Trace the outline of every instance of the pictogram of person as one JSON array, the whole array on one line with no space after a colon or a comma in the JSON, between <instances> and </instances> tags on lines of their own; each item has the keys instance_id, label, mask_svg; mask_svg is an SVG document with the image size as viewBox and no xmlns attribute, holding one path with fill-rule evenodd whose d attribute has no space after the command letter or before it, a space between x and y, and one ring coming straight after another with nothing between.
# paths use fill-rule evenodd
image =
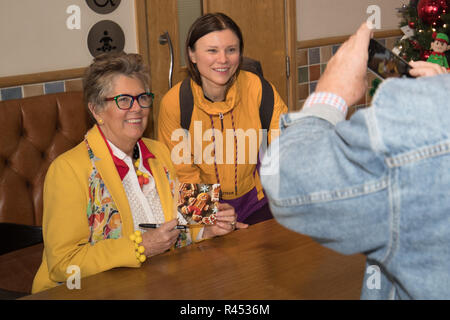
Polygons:
<instances>
[{"instance_id":1,"label":"pictogram of person","mask_svg":"<svg viewBox=\"0 0 450 320\"><path fill-rule=\"evenodd\" d=\"M103 37L98 41L101 43L103 43L103 46L99 48L97 48L97 51L100 51L105 52L110 51L116 49L116 46L113 46L109 43L113 41L115 41L108 35L108 31L105 30L104 33L104 37Z\"/></svg>"}]
</instances>

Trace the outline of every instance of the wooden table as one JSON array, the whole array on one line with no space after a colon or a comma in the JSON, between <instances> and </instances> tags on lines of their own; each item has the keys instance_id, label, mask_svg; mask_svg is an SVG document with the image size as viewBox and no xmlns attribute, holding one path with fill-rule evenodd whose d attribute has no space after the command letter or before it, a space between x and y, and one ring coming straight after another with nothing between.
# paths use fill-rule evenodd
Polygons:
<instances>
[{"instance_id":1,"label":"wooden table","mask_svg":"<svg viewBox=\"0 0 450 320\"><path fill-rule=\"evenodd\" d=\"M139 268L118 268L89 277L81 279L81 289L70 290L64 285L29 296L23 299L139 299L226 300L355 299L359 299L363 279L365 257L361 255L344 256L322 246L307 237L288 230L272 219L235 232L231 234L165 253L149 259Z\"/></svg>"}]
</instances>

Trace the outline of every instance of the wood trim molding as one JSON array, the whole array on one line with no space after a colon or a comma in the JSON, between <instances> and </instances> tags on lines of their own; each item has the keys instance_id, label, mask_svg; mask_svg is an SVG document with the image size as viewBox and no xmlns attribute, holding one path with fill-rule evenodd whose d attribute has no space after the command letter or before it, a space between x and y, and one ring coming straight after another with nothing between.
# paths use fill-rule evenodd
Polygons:
<instances>
[{"instance_id":1,"label":"wood trim molding","mask_svg":"<svg viewBox=\"0 0 450 320\"><path fill-rule=\"evenodd\" d=\"M351 36L349 35L345 36L329 37L325 38L317 39L301 41L297 41L297 49L301 49L308 48L324 46L328 45L339 44L344 42ZM394 37L403 35L403 31L396 29L390 30L374 32L374 38L383 38Z\"/></svg>"},{"instance_id":2,"label":"wood trim molding","mask_svg":"<svg viewBox=\"0 0 450 320\"><path fill-rule=\"evenodd\" d=\"M296 24L297 26L296 17L296 0L285 0L285 17L287 45L287 55L290 60L290 76L287 80L288 84L288 98L285 102L289 110L295 110L297 103L297 85L298 81L297 77L296 50L296 41L297 37L296 30L297 32Z\"/></svg>"},{"instance_id":3,"label":"wood trim molding","mask_svg":"<svg viewBox=\"0 0 450 320\"><path fill-rule=\"evenodd\" d=\"M142 55L144 62L147 66L150 66L150 58L148 42L149 42L148 37L148 24L146 12L147 12L147 1L143 0L135 0L135 15L136 19L137 41L137 49L138 53Z\"/></svg>"},{"instance_id":4,"label":"wood trim molding","mask_svg":"<svg viewBox=\"0 0 450 320\"><path fill-rule=\"evenodd\" d=\"M74 69L69 69L56 71L28 74L13 76L4 77L0 77L0 88L12 87L17 86L31 84L48 82L55 81L74 79L83 77L86 68L78 68Z\"/></svg>"},{"instance_id":5,"label":"wood trim molding","mask_svg":"<svg viewBox=\"0 0 450 320\"><path fill-rule=\"evenodd\" d=\"M204 14L208 12L209 12L208 1L206 0L202 0L202 14Z\"/></svg>"}]
</instances>

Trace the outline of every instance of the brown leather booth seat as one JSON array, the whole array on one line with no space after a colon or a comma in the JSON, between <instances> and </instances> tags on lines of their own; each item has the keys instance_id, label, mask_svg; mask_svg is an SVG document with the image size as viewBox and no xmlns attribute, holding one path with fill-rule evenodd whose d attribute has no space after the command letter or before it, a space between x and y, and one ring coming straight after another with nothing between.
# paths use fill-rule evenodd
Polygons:
<instances>
[{"instance_id":1,"label":"brown leather booth seat","mask_svg":"<svg viewBox=\"0 0 450 320\"><path fill-rule=\"evenodd\" d=\"M50 164L57 156L75 146L83 140L85 134L92 124L91 120L84 105L81 92L67 92L0 102L0 222L38 226L42 226L42 213L43 209L42 196L44 178ZM30 292L32 280L41 260L42 244L0 255L0 288L15 291Z\"/></svg>"}]
</instances>

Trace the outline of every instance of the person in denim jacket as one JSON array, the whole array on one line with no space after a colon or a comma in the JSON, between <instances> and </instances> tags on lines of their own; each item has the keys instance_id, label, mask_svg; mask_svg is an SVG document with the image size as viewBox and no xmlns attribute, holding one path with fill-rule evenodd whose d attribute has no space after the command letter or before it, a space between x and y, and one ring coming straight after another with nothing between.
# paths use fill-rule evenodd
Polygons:
<instances>
[{"instance_id":1,"label":"person in denim jacket","mask_svg":"<svg viewBox=\"0 0 450 320\"><path fill-rule=\"evenodd\" d=\"M344 254L365 253L367 267L361 293L361 299L450 299L450 76L443 67L425 62L410 62L413 68L410 73L418 79L390 79L383 82L378 89L371 107L359 110L348 121L344 121L348 107L358 102L367 90L367 50L372 31L364 24L338 51L330 61L313 94L309 97L301 111L284 115L280 121L281 134L279 139L273 142L262 161L261 173L262 183L267 193L271 209L277 221L291 230L308 235L325 246Z\"/></svg>"}]
</instances>

